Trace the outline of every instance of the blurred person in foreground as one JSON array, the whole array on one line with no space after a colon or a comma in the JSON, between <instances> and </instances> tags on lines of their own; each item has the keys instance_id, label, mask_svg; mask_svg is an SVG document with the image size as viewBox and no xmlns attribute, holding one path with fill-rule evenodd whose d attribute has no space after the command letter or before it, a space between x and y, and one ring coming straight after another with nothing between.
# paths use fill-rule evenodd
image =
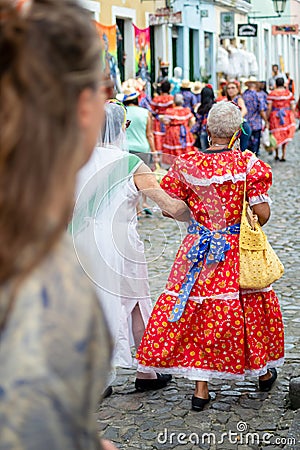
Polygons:
<instances>
[{"instance_id":1,"label":"blurred person in foreground","mask_svg":"<svg viewBox=\"0 0 300 450\"><path fill-rule=\"evenodd\" d=\"M152 310L152 305L148 277L148 272L143 243L140 238L137 228L136 206L142 193L153 200L161 209L177 220L188 221L190 216L189 209L183 201L171 198L159 185L154 174L139 157L126 151L126 130L132 126L126 118L125 106L111 99L105 105L105 120L100 145L96 147L89 161L79 172L77 184L77 199L72 222L75 248L83 248L92 265L86 272L94 282L99 300L105 312L114 343L113 368L108 384L113 383L115 376L115 367L124 367L131 368L133 364L131 346L138 347ZM162 375L153 371L146 374L137 372L134 386L140 391L164 388L171 379L169 375Z\"/></svg>"},{"instance_id":2,"label":"blurred person in foreground","mask_svg":"<svg viewBox=\"0 0 300 450\"><path fill-rule=\"evenodd\" d=\"M77 171L88 159L94 147L102 120L103 104L99 62L99 39L87 13L73 1L49 0L35 0L22 15L14 9L12 3L0 0L0 90L1 94L0 109L1 133L0 157L1 185L0 208L0 278L1 282L0 301L0 412L1 434L0 449L29 450L113 449L112 444L99 439L94 413L105 383L110 364L111 343L105 320L91 285L77 261L72 244L65 231L72 210L76 176Z\"/></svg>"},{"instance_id":3,"label":"blurred person in foreground","mask_svg":"<svg viewBox=\"0 0 300 450\"><path fill-rule=\"evenodd\" d=\"M276 366L283 364L284 350L284 331L279 302L272 288L241 290L239 284L239 234L244 194L244 188L250 204L262 225L269 219L270 212L268 191L272 183L272 174L270 166L259 159L249 151L241 152L238 143L242 115L238 107L231 102L219 102L211 108L208 116L207 127L211 140L208 150L191 152L178 157L162 181L162 187L169 194L186 202L190 207L193 217L177 254L164 291L157 300L137 354L138 370L146 372L153 370L184 377L195 381L195 390L192 400L192 410L201 411L210 400L208 382L212 379L242 380L246 376L258 376L260 390L269 391L277 378Z\"/></svg>"},{"instance_id":4,"label":"blurred person in foreground","mask_svg":"<svg viewBox=\"0 0 300 450\"><path fill-rule=\"evenodd\" d=\"M295 107L294 96L284 85L284 79L279 77L276 80L275 84L276 86L274 90L270 92L267 98L268 104L268 109L267 114L269 121L270 134L271 132L275 138L277 143L275 151L275 160L279 161L279 148L281 145L282 151L282 156L280 160L282 162L286 162L286 149L288 142L291 142L294 136L296 128L295 117L294 111Z\"/></svg>"}]
</instances>

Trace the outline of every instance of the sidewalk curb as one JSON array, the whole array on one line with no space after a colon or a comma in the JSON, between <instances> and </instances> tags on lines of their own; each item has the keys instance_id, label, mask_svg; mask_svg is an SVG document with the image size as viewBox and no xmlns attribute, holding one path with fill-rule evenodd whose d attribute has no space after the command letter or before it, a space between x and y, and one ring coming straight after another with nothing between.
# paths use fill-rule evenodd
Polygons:
<instances>
[{"instance_id":1,"label":"sidewalk curb","mask_svg":"<svg viewBox=\"0 0 300 450\"><path fill-rule=\"evenodd\" d=\"M289 443L284 446L283 450L300 450L300 409L299 409L296 414L293 421L287 436L287 439L293 439L295 442L295 444L289 444Z\"/></svg>"}]
</instances>

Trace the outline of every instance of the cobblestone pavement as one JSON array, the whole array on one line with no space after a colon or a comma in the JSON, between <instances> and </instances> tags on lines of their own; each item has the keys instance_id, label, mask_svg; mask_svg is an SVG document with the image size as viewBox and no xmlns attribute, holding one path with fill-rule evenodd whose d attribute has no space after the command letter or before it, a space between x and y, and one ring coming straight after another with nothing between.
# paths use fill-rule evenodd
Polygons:
<instances>
[{"instance_id":1,"label":"cobblestone pavement","mask_svg":"<svg viewBox=\"0 0 300 450\"><path fill-rule=\"evenodd\" d=\"M272 218L266 228L269 238L285 265L285 275L275 286L281 303L285 326L286 340L286 363L279 371L278 381L270 393L262 393L257 390L257 380L249 379L242 382L233 383L217 380L210 383L213 400L203 412L197 413L190 410L190 404L194 383L181 378L175 378L165 390L148 393L137 393L134 389L135 374L133 370L120 369L114 386L114 394L103 402L97 414L99 429L102 436L113 441L121 449L214 449L230 450L263 449L274 450L282 448L286 450L300 450L300 410L294 412L288 408L288 385L291 377L300 375L300 291L299 262L300 240L299 224L300 220L299 205L299 177L300 163L298 154L300 145L300 133L298 132L294 142L288 146L287 163L273 162L273 156L267 155L263 150L263 158L273 166L274 182L271 193L273 204ZM158 211L151 219L141 219L140 230L146 246L152 295L155 301L163 288L171 265L180 242L182 229L175 223L168 219L161 219Z\"/></svg>"}]
</instances>

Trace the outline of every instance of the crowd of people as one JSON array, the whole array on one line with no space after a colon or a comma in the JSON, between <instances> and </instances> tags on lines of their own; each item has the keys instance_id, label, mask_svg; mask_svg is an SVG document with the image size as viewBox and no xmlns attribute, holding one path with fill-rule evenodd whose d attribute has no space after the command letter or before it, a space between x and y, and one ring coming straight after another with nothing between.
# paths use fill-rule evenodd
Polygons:
<instances>
[{"instance_id":1,"label":"crowd of people","mask_svg":"<svg viewBox=\"0 0 300 450\"><path fill-rule=\"evenodd\" d=\"M263 81L258 81L255 77L251 77L247 80L225 79L220 80L219 89L216 93L212 85L198 82L193 83L188 80L180 80L179 76L182 72L179 67L174 69L174 77L169 80L165 76L161 82L155 85L156 90L152 99L144 92L145 83L141 80L130 79L123 83L123 93L118 97L126 101L127 95L138 98L136 104L148 110L152 117L152 127L154 138L154 144L151 151L162 154L162 163L169 167L174 158L195 148L205 150L209 145L206 127L208 114L214 103L221 101L231 101L237 104L241 110L243 123L240 144L242 151L248 149L258 156L260 155L261 138L263 135L263 143L269 152L275 151L275 160L286 162L286 149L288 142L292 141L296 128L296 118L300 116L299 108L296 104L294 96L295 90L295 82L288 76L279 72L278 65L272 65L273 75L269 82L269 93L266 89L267 83ZM283 157L279 158L279 148L281 148ZM270 143L270 133L272 138Z\"/></svg>"},{"instance_id":2,"label":"crowd of people","mask_svg":"<svg viewBox=\"0 0 300 450\"><path fill-rule=\"evenodd\" d=\"M135 345L137 366L135 388L141 392L165 388L175 374L195 381L195 391L191 401L193 411L201 411L211 399L208 383L213 378L239 380L249 375L257 377L260 391L269 391L277 378L276 368L284 361L284 331L279 302L272 286L254 289L241 289L239 285L239 237L242 209L246 197L261 226L269 220L271 203L268 192L272 184L271 167L258 158L260 133L265 126L276 139L276 160L280 144L284 161L286 145L295 133L293 94L278 73L269 95L255 79L247 80L245 93L237 80L222 81L222 90L216 100L212 85L200 86L186 81L176 84L163 78L152 100L147 96L143 82L139 80L140 90L132 82L125 83L122 101L106 98L111 84L104 77L99 56L101 49L99 38L88 13L74 0L35 0L25 9L17 10L11 1L0 0L0 117L2 128L0 151L1 190L0 201L0 281L0 397L1 449L39 450L116 449L112 443L99 439L94 413L101 398L111 395L116 366L132 367L131 346ZM142 193L144 208L148 197L157 204L164 216L188 223L187 233L177 253L165 288L153 308L143 246L137 231L137 214ZM158 161L160 151L168 171L159 185L150 167L152 159Z\"/></svg>"}]
</instances>

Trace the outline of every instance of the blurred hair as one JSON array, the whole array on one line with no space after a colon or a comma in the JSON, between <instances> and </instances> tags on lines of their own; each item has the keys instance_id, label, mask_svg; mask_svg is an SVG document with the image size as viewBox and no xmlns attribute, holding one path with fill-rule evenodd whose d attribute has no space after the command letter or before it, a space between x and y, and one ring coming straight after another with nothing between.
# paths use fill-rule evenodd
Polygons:
<instances>
[{"instance_id":1,"label":"blurred hair","mask_svg":"<svg viewBox=\"0 0 300 450\"><path fill-rule=\"evenodd\" d=\"M184 103L184 99L183 95L178 93L179 94L175 94L174 99L174 104L177 106L182 106Z\"/></svg>"},{"instance_id":2,"label":"blurred hair","mask_svg":"<svg viewBox=\"0 0 300 450\"><path fill-rule=\"evenodd\" d=\"M164 93L169 93L171 88L171 86L170 82L166 80L161 83L161 92Z\"/></svg>"},{"instance_id":3,"label":"blurred hair","mask_svg":"<svg viewBox=\"0 0 300 450\"><path fill-rule=\"evenodd\" d=\"M242 122L242 117L241 112L238 106L230 102L226 101L222 101L215 104L211 109L208 115L207 125L210 132L212 136L222 138L231 138L233 135L239 128Z\"/></svg>"},{"instance_id":4,"label":"blurred hair","mask_svg":"<svg viewBox=\"0 0 300 450\"><path fill-rule=\"evenodd\" d=\"M76 173L82 160L81 133L78 126L77 107L80 94L86 88L97 89L100 78L100 41L88 13L73 0L34 0L25 15L18 14L11 1L0 0L0 115L1 131L0 154L0 280L2 284L13 277L18 285L52 248L66 228L73 208L73 198Z\"/></svg>"},{"instance_id":5,"label":"blurred hair","mask_svg":"<svg viewBox=\"0 0 300 450\"><path fill-rule=\"evenodd\" d=\"M260 84L260 90L265 91L263 92L267 93L267 85L266 81L261 81Z\"/></svg>"},{"instance_id":6,"label":"blurred hair","mask_svg":"<svg viewBox=\"0 0 300 450\"><path fill-rule=\"evenodd\" d=\"M214 90L206 86L201 91L201 99L200 101L201 103L197 111L198 114L206 114L208 113L215 102Z\"/></svg>"},{"instance_id":7,"label":"blurred hair","mask_svg":"<svg viewBox=\"0 0 300 450\"><path fill-rule=\"evenodd\" d=\"M284 78L282 77L277 77L275 81L276 87L283 87L284 85Z\"/></svg>"}]
</instances>

